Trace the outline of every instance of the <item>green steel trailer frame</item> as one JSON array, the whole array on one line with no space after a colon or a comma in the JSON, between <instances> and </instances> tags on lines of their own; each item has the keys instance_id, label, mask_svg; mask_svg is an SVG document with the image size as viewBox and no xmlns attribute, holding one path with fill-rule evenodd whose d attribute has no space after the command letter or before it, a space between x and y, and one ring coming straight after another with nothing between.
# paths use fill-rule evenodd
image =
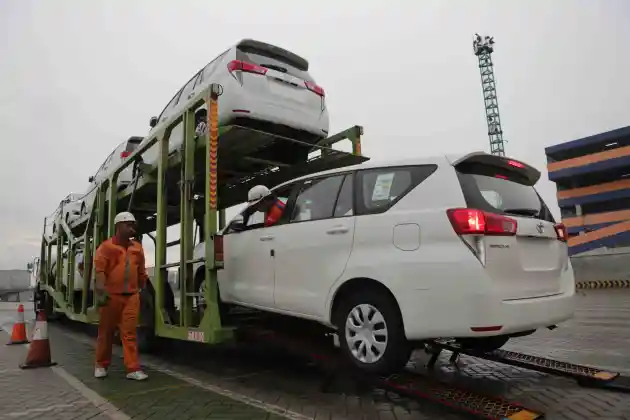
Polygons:
<instances>
[{"instance_id":1,"label":"green steel trailer frame","mask_svg":"<svg viewBox=\"0 0 630 420\"><path fill-rule=\"evenodd\" d=\"M356 126L314 143L237 124L219 127L218 109L222 86L214 84L196 95L185 109L173 116L106 179L96 187L95 202L86 219L71 228L63 218L60 210L55 220L55 230L51 236L46 233L46 219L42 239L38 279L36 287L37 307L45 310L49 316L61 315L78 322L97 324L99 318L91 283L95 275L92 261L95 251L102 241L114 234L114 216L118 211L129 210L136 216L139 236L148 235L155 243L154 276L141 295L139 345L147 347L154 336L207 343L219 343L233 338L233 329L222 323L218 295L217 271L223 268L222 237L216 233L225 226L225 209L244 202L249 188L257 184L274 186L300 176L361 163L369 159L361 154L362 127ZM322 151L318 157L300 159L291 163L274 161L269 151L287 147L291 150ZM208 111L208 131L200 137L195 134L195 111L205 106ZM175 296L167 280L167 268L179 267L179 309L175 305ZM204 261L205 286L203 293L193 290L194 281L193 264ZM75 291L75 269L76 256L82 247L84 261L83 282L80 292ZM169 153L169 140L172 132L181 123L183 128L183 140L181 149ZM195 222L205 243L205 258L193 259L194 240L196 235ZM142 154L156 143L159 150L157 165L151 166L142 162ZM166 264L166 247L180 244L180 262ZM128 185L118 186L119 173L134 164L134 180ZM180 240L168 242L166 228L180 223ZM348 139L353 147L351 153L336 150L331 146ZM202 294L205 300L203 314L194 304L194 298ZM52 249L56 251L55 273L51 275ZM64 264L68 269L63 280Z\"/></svg>"}]
</instances>

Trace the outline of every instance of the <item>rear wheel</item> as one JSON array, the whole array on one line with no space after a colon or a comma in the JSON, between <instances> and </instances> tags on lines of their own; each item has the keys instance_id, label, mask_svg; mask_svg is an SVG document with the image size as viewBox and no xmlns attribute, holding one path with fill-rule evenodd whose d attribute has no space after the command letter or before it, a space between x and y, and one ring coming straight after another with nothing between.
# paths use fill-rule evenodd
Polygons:
<instances>
[{"instance_id":1,"label":"rear wheel","mask_svg":"<svg viewBox=\"0 0 630 420\"><path fill-rule=\"evenodd\" d=\"M409 360L411 353L411 347L406 339L401 315L396 302L390 297L379 292L367 289L352 293L341 302L336 315L335 325L337 326L341 347L346 356L355 366L364 371L381 374L396 372L404 368Z\"/></svg>"}]
</instances>

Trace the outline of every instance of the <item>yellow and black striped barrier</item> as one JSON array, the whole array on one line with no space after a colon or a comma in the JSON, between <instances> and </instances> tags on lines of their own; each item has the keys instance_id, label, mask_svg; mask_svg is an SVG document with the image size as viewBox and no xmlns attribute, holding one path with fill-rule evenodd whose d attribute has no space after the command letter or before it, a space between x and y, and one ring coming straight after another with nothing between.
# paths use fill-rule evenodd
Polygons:
<instances>
[{"instance_id":1,"label":"yellow and black striped barrier","mask_svg":"<svg viewBox=\"0 0 630 420\"><path fill-rule=\"evenodd\" d=\"M598 280L596 281L582 281L576 283L576 289L603 289L630 288L630 280Z\"/></svg>"}]
</instances>

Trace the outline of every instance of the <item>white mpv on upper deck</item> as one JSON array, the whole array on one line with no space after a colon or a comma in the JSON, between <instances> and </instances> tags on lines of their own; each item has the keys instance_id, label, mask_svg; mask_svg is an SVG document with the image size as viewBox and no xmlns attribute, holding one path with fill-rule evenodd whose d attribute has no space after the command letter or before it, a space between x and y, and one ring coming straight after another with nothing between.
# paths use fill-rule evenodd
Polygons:
<instances>
[{"instance_id":1,"label":"white mpv on upper deck","mask_svg":"<svg viewBox=\"0 0 630 420\"><path fill-rule=\"evenodd\" d=\"M479 152L459 157L441 157L383 164L368 163L312 175L288 182L272 190L287 203L282 219L275 226L243 225L239 214L223 231L224 270L219 271L219 285L222 304L236 304L318 321L337 328L342 349L362 369L381 372L397 370L409 360L411 350L428 338L455 337L467 348L490 350L503 346L511 337L527 335L570 318L573 314L574 278L567 251L566 231L554 218L534 187L541 173L523 162ZM203 243L195 249L196 257L204 255ZM197 287L202 287L203 275L197 277Z\"/></svg>"}]
</instances>

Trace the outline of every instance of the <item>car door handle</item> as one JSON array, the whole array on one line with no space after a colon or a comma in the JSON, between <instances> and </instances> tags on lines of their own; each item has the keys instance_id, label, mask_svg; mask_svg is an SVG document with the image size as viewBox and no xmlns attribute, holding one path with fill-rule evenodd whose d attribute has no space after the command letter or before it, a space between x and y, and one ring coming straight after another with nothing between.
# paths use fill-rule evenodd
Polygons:
<instances>
[{"instance_id":1,"label":"car door handle","mask_svg":"<svg viewBox=\"0 0 630 420\"><path fill-rule=\"evenodd\" d=\"M338 226L327 230L327 232L325 233L333 235L336 234L344 234L348 232L349 230L347 227L343 226Z\"/></svg>"},{"instance_id":2,"label":"car door handle","mask_svg":"<svg viewBox=\"0 0 630 420\"><path fill-rule=\"evenodd\" d=\"M267 236L262 236L259 238L261 242L262 241L270 241L274 239L274 237L270 235L265 235Z\"/></svg>"}]
</instances>

